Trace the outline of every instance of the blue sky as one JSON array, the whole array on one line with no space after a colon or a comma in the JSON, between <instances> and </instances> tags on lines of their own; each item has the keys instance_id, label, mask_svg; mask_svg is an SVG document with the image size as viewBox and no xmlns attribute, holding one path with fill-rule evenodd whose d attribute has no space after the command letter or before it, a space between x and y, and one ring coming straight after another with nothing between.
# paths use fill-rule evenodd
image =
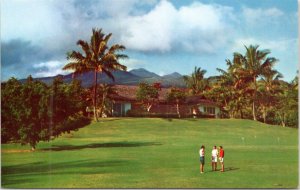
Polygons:
<instances>
[{"instance_id":1,"label":"blue sky","mask_svg":"<svg viewBox=\"0 0 300 190\"><path fill-rule=\"evenodd\" d=\"M67 63L66 52L77 49L76 43L78 39L88 40L91 34L92 28L102 28L105 33L113 33L111 43L119 43L126 46L126 53L130 58L121 62L130 69L143 68L161 75L177 72L181 74L190 74L195 66L207 70L206 77L219 74L215 68L226 69L225 59L232 59L232 54L236 51L244 53L244 45L260 45L260 49L267 49L271 50L270 56L275 57L280 60L274 67L284 75L284 80L289 81L295 77L298 66L298 0L184 0L84 0L1 0L1 81L6 80L11 77L24 78L31 74L34 77L53 76L59 74L67 74L60 69Z\"/></svg>"}]
</instances>

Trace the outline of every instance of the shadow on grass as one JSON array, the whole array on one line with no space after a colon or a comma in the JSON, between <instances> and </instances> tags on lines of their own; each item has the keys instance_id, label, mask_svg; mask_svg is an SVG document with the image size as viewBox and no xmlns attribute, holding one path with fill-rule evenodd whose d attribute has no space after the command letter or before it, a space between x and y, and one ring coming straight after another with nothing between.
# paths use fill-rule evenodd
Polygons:
<instances>
[{"instance_id":1,"label":"shadow on grass","mask_svg":"<svg viewBox=\"0 0 300 190\"><path fill-rule=\"evenodd\" d=\"M192 122L199 121L201 119L206 119L208 118L161 118L170 122L171 122L175 119L177 120L192 121Z\"/></svg>"},{"instance_id":2,"label":"shadow on grass","mask_svg":"<svg viewBox=\"0 0 300 190\"><path fill-rule=\"evenodd\" d=\"M239 170L239 168L231 167L227 167L229 168L224 168L224 172L227 172L235 170Z\"/></svg>"},{"instance_id":3,"label":"shadow on grass","mask_svg":"<svg viewBox=\"0 0 300 190\"><path fill-rule=\"evenodd\" d=\"M163 119L168 121L171 122L173 121L173 118L163 118Z\"/></svg>"},{"instance_id":4,"label":"shadow on grass","mask_svg":"<svg viewBox=\"0 0 300 190\"><path fill-rule=\"evenodd\" d=\"M113 143L95 143L83 145L53 145L51 146L53 147L40 149L40 150L45 151L60 151L75 150L79 150L87 148L120 148L125 147L123 148L130 147L134 147L149 146L153 146L162 145L161 143L153 142L115 142Z\"/></svg>"},{"instance_id":5,"label":"shadow on grass","mask_svg":"<svg viewBox=\"0 0 300 190\"><path fill-rule=\"evenodd\" d=\"M239 168L231 167L226 167L228 168L224 168L224 172L228 172L236 170L239 170ZM207 172L220 172L221 170L222 169L217 169L217 171L213 171L211 170Z\"/></svg>"},{"instance_id":6,"label":"shadow on grass","mask_svg":"<svg viewBox=\"0 0 300 190\"><path fill-rule=\"evenodd\" d=\"M51 176L56 175L81 174L100 174L111 173L115 171L119 171L120 166L124 166L129 164L129 161L123 160L108 160L106 161L92 160L80 160L74 161L53 163L45 162L35 162L26 164L22 164L10 166L2 166L1 182L2 186L13 185L17 186L21 184L28 183L33 183L36 181L51 179Z\"/></svg>"},{"instance_id":7,"label":"shadow on grass","mask_svg":"<svg viewBox=\"0 0 300 190\"><path fill-rule=\"evenodd\" d=\"M116 118L112 117L114 118L109 118L101 119L100 117L98 122L94 122L97 123L101 123L115 121L124 120L127 118L120 118L114 117Z\"/></svg>"},{"instance_id":8,"label":"shadow on grass","mask_svg":"<svg viewBox=\"0 0 300 190\"><path fill-rule=\"evenodd\" d=\"M1 184L2 187L5 187L7 185L11 185L20 184L33 182L35 180L25 179L15 179L2 177Z\"/></svg>"}]
</instances>

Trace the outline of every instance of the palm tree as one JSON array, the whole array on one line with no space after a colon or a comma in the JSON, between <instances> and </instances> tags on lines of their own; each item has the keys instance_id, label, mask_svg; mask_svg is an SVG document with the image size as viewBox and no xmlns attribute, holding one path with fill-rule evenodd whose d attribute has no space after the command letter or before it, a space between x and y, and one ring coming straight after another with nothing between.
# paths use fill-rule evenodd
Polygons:
<instances>
[{"instance_id":1,"label":"palm tree","mask_svg":"<svg viewBox=\"0 0 300 190\"><path fill-rule=\"evenodd\" d=\"M197 68L196 66L194 69L194 72L189 76L187 75L183 76L183 78L188 88L190 88L193 95L196 95L202 93L208 85L208 81L204 78L204 76L207 71L205 70L201 70L201 67Z\"/></svg>"},{"instance_id":2,"label":"palm tree","mask_svg":"<svg viewBox=\"0 0 300 190\"><path fill-rule=\"evenodd\" d=\"M74 76L77 74L93 71L94 73L94 92L93 97L94 117L95 121L98 121L96 112L96 108L97 102L96 103L97 91L97 73L104 73L110 78L114 81L114 77L111 71L118 70L126 70L126 66L122 65L117 61L121 58L127 58L128 56L124 54L118 54L117 52L125 49L124 45L115 44L108 48L108 42L112 35L111 33L107 35L103 34L101 29L92 29L92 35L90 40L90 44L87 42L82 40L78 40L77 44L82 48L84 55L80 52L76 51L68 52L67 59L71 61L63 67L63 70L74 70Z\"/></svg>"},{"instance_id":3,"label":"palm tree","mask_svg":"<svg viewBox=\"0 0 300 190\"><path fill-rule=\"evenodd\" d=\"M247 99L248 95L251 90L250 88L249 90L249 78L243 73L239 71L242 67L242 66L241 62L235 57L237 56L235 53L233 61L230 61L228 58L226 61L228 67L227 71L217 68L218 71L222 73L223 74L219 77L218 84L219 88L224 89L222 94L225 95L226 98L224 102L225 104L225 109L227 109L231 118L235 117L236 113L240 113L240 118L243 118L243 109L247 103Z\"/></svg>"},{"instance_id":4,"label":"palm tree","mask_svg":"<svg viewBox=\"0 0 300 190\"><path fill-rule=\"evenodd\" d=\"M277 94L282 90L279 88L280 84L280 78L282 78L284 76L276 70L267 69L262 73L262 77L261 81L258 82L258 90L259 100L262 107L262 112L264 123L266 123L266 117L268 112L268 108L273 104L276 94Z\"/></svg>"},{"instance_id":5,"label":"palm tree","mask_svg":"<svg viewBox=\"0 0 300 190\"><path fill-rule=\"evenodd\" d=\"M298 84L299 80L298 75L299 75L299 71L297 69L297 74L295 78L293 79L291 83L292 83L294 90L297 90L298 92Z\"/></svg>"},{"instance_id":6,"label":"palm tree","mask_svg":"<svg viewBox=\"0 0 300 190\"><path fill-rule=\"evenodd\" d=\"M252 46L254 45L250 45L249 47L245 46L246 50L246 52L245 56L241 55L242 54L236 53L234 55L234 59L242 65L242 68L239 68L237 72L238 72L246 78L251 78L253 87L252 106L252 108L253 120L257 120L256 117L256 105L255 105L257 97L257 78L263 74L267 69L271 69L278 60L272 57L267 57L270 52L269 50L258 50L259 46L258 45Z\"/></svg>"},{"instance_id":7,"label":"palm tree","mask_svg":"<svg viewBox=\"0 0 300 190\"><path fill-rule=\"evenodd\" d=\"M106 109L109 103L107 100L108 96L110 95L117 94L116 90L113 85L107 84L100 84L99 87L99 92L101 93L99 93L101 97L99 113L100 117L101 117L103 113L103 112L108 109Z\"/></svg>"},{"instance_id":8,"label":"palm tree","mask_svg":"<svg viewBox=\"0 0 300 190\"><path fill-rule=\"evenodd\" d=\"M281 91L277 96L277 104L273 106L275 106L276 113L278 117L280 120L281 125L284 127L287 125L289 125L289 121L294 120L294 122L292 121L297 127L298 123L298 91L295 86L295 81L290 82L290 83L282 81L281 82L281 86L280 84Z\"/></svg>"}]
</instances>

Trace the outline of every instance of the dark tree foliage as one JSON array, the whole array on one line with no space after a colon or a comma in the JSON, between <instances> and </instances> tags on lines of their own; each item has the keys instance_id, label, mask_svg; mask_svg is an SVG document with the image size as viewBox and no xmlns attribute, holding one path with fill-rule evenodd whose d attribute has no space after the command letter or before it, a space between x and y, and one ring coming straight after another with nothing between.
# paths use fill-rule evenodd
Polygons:
<instances>
[{"instance_id":1,"label":"dark tree foliage","mask_svg":"<svg viewBox=\"0 0 300 190\"><path fill-rule=\"evenodd\" d=\"M10 141L20 142L22 144L30 144L34 150L38 141L48 141L58 136L63 133L75 130L88 124L89 120L84 117L82 111L85 107L84 101L81 99L83 90L79 81L74 81L70 84L64 84L61 78L56 78L50 87L39 81L33 80L30 75L23 85L13 78L2 84L1 99L2 108L1 110L2 118L1 137L3 143Z\"/></svg>"},{"instance_id":2,"label":"dark tree foliage","mask_svg":"<svg viewBox=\"0 0 300 190\"><path fill-rule=\"evenodd\" d=\"M12 78L5 83L1 83L1 140L2 142L6 142L12 138L13 139L18 139L20 138L18 132L18 123L21 123L21 118L20 116L23 111L22 104L22 97L20 96L22 88L22 86L20 82L16 79Z\"/></svg>"},{"instance_id":3,"label":"dark tree foliage","mask_svg":"<svg viewBox=\"0 0 300 190\"><path fill-rule=\"evenodd\" d=\"M152 85L145 83L140 83L136 95L138 101L142 102L143 107L148 111L146 112L150 112L151 107L156 103L158 102L159 95L159 91L161 88L159 83L155 83Z\"/></svg>"},{"instance_id":4,"label":"dark tree foliage","mask_svg":"<svg viewBox=\"0 0 300 190\"><path fill-rule=\"evenodd\" d=\"M175 87L171 88L167 95L167 101L176 105L177 113L179 118L181 118L180 109L180 104L182 104L185 100L187 96L185 91L181 89L177 88L173 88Z\"/></svg>"}]
</instances>

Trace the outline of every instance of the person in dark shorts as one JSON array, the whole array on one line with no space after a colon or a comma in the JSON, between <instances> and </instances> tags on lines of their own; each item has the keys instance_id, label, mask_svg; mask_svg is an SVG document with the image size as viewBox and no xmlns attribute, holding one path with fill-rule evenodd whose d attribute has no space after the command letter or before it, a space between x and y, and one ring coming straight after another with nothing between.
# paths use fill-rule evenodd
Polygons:
<instances>
[{"instance_id":1,"label":"person in dark shorts","mask_svg":"<svg viewBox=\"0 0 300 190\"><path fill-rule=\"evenodd\" d=\"M200 159L200 172L203 173L204 173L204 169L205 159L205 147L206 146L202 145L199 151Z\"/></svg>"}]
</instances>

